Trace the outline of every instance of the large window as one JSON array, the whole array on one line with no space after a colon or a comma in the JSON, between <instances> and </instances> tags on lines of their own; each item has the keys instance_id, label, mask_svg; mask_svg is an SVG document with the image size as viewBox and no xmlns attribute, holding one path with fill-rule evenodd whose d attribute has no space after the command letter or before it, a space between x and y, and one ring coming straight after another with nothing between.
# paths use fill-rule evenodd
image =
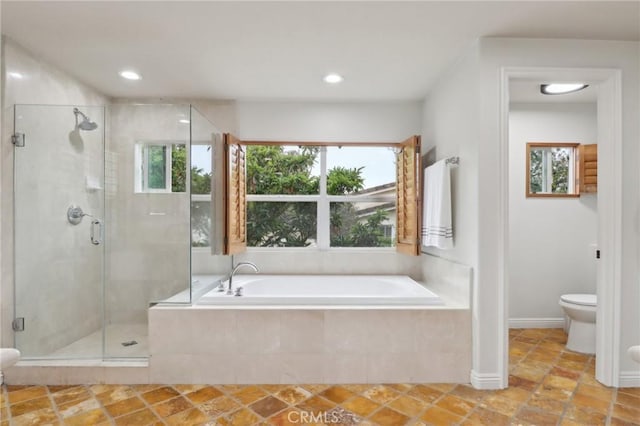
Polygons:
<instances>
[{"instance_id":1,"label":"large window","mask_svg":"<svg viewBox=\"0 0 640 426\"><path fill-rule=\"evenodd\" d=\"M326 147L271 145L251 145L246 147L247 243L248 247L315 247L323 249L331 247L391 247L394 242L396 215L396 156L391 147Z\"/></svg>"}]
</instances>

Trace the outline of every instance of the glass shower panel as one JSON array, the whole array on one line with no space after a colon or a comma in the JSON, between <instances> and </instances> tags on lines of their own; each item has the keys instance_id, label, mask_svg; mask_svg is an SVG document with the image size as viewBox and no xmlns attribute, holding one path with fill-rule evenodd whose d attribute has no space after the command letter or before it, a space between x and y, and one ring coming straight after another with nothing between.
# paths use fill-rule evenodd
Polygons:
<instances>
[{"instance_id":1,"label":"glass shower panel","mask_svg":"<svg viewBox=\"0 0 640 426\"><path fill-rule=\"evenodd\" d=\"M190 105L152 104L114 104L109 106L110 129L106 150L106 199L107 235L105 297L105 354L107 358L148 357L147 334L147 316L150 303L190 303L190 250L189 177L188 168L190 152Z\"/></svg>"},{"instance_id":2,"label":"glass shower panel","mask_svg":"<svg viewBox=\"0 0 640 426\"><path fill-rule=\"evenodd\" d=\"M14 109L14 131L20 138L14 149L14 232L15 314L18 320L16 325L23 324L24 330L15 332L16 346L25 358L96 358L102 356L102 338L103 308L102 302L104 245L103 225L104 211L104 107L87 106L16 105Z\"/></svg>"},{"instance_id":3,"label":"glass shower panel","mask_svg":"<svg viewBox=\"0 0 640 426\"><path fill-rule=\"evenodd\" d=\"M229 274L231 268L229 256L213 255L214 252L219 252L220 248L216 247L220 239L220 233L224 231L220 225L220 217L216 218L216 209L220 213L221 206L216 206L213 198L220 185L215 185L221 181L220 161L214 157L219 150L214 149L216 144L222 144L222 134L195 108L191 106L191 135L192 139L191 150L191 192L190 196L191 208L191 250L192 300L196 300L200 295L214 287L223 276Z\"/></svg>"}]
</instances>

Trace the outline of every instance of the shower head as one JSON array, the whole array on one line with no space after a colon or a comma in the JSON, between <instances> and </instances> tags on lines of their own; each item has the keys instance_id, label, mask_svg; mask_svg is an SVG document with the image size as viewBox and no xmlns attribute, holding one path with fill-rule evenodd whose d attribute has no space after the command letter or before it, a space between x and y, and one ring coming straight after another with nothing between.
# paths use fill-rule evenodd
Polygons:
<instances>
[{"instance_id":1,"label":"shower head","mask_svg":"<svg viewBox=\"0 0 640 426\"><path fill-rule=\"evenodd\" d=\"M76 127L82 130L90 131L95 129L99 126L94 122L93 122L83 113L77 108L74 108L73 112L74 112L76 119ZM78 115L82 116L83 120L78 125Z\"/></svg>"}]
</instances>

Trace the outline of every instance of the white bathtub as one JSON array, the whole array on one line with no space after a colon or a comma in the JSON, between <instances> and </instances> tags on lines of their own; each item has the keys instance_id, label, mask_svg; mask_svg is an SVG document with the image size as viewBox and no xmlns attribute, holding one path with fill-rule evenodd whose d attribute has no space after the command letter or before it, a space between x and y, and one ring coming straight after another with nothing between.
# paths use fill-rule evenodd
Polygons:
<instances>
[{"instance_id":1,"label":"white bathtub","mask_svg":"<svg viewBox=\"0 0 640 426\"><path fill-rule=\"evenodd\" d=\"M406 276L368 275L237 275L233 280L234 290L242 286L242 296L227 295L215 289L206 293L195 302L199 305L301 305L305 306L330 305L364 305L377 306L400 305L444 305L440 297L422 285Z\"/></svg>"}]
</instances>

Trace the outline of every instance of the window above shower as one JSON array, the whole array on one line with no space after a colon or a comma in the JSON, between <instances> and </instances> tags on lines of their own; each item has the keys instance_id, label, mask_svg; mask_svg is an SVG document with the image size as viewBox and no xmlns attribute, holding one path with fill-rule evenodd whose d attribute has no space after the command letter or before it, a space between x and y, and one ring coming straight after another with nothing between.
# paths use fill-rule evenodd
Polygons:
<instances>
[{"instance_id":1,"label":"window above shower","mask_svg":"<svg viewBox=\"0 0 640 426\"><path fill-rule=\"evenodd\" d=\"M137 143L135 147L135 170L135 193L186 193L187 169L187 160L186 147L184 143L150 141Z\"/></svg>"}]
</instances>

